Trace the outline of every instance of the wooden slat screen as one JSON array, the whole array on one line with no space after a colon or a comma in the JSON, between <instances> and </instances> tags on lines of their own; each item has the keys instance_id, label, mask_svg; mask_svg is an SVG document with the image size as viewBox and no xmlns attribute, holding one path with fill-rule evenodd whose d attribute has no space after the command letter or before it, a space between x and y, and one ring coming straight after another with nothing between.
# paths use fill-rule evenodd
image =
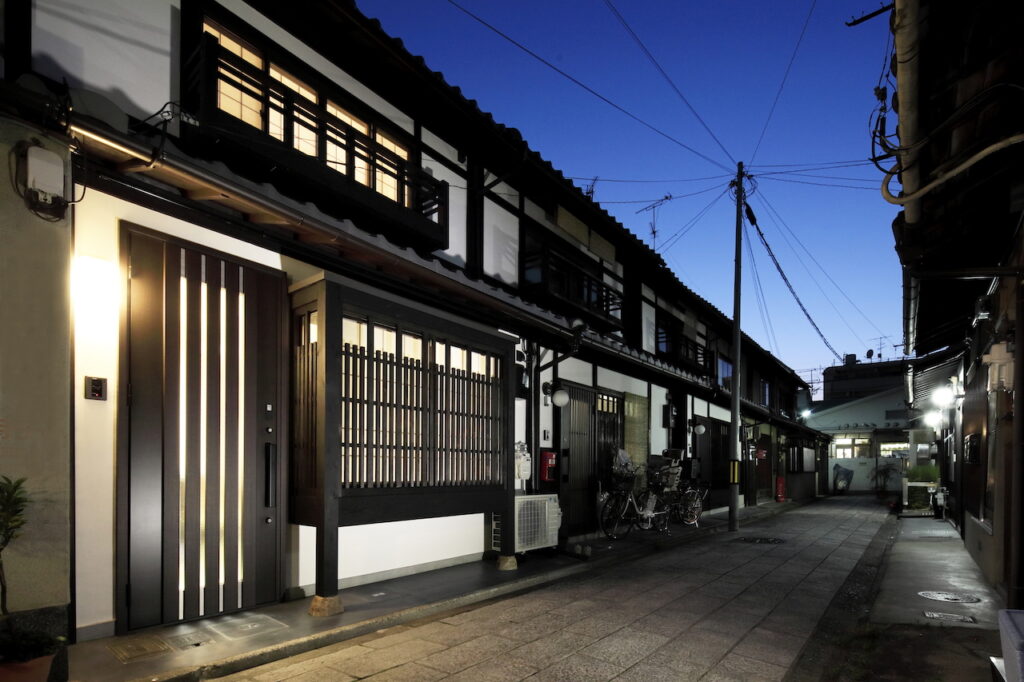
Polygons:
<instances>
[{"instance_id":1,"label":"wooden slat screen","mask_svg":"<svg viewBox=\"0 0 1024 682\"><path fill-rule=\"evenodd\" d=\"M340 431L341 445L340 481L343 487L364 488L488 485L502 483L503 391L500 355L435 340L419 331L410 334L359 320L360 329L370 330L365 343L343 343L341 349ZM312 360L300 346L296 359L296 386L301 394L303 370ZM374 349L376 335L383 331L399 348ZM411 338L413 352L401 345ZM311 398L296 395L297 405ZM313 383L305 390L314 391Z\"/></svg>"}]
</instances>

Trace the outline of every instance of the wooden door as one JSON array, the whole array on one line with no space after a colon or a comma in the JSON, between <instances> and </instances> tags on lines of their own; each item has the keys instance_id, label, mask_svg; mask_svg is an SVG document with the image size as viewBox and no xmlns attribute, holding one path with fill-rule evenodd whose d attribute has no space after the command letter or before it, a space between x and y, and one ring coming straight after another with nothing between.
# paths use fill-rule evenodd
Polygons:
<instances>
[{"instance_id":1,"label":"wooden door","mask_svg":"<svg viewBox=\"0 0 1024 682\"><path fill-rule=\"evenodd\" d=\"M278 455L282 369L282 321L285 282L280 274L128 227L123 242L128 275L122 353L119 453L119 581L118 628L125 630L212 616L275 601L280 594L280 528L284 520L278 495L281 466Z\"/></svg>"}]
</instances>

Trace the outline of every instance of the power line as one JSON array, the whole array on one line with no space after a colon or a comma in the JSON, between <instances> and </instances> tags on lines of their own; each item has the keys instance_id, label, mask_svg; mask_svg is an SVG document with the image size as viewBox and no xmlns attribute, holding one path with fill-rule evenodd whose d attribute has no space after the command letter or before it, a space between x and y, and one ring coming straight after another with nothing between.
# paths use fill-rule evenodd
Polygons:
<instances>
[{"instance_id":1,"label":"power line","mask_svg":"<svg viewBox=\"0 0 1024 682\"><path fill-rule=\"evenodd\" d=\"M760 199L769 210L793 237L796 241L827 278L851 305L868 323L873 328L880 334L885 334L879 328L860 308L846 293L831 276L828 272L807 248L777 210L762 192Z\"/></svg>"},{"instance_id":2,"label":"power line","mask_svg":"<svg viewBox=\"0 0 1024 682\"><path fill-rule=\"evenodd\" d=\"M733 178L735 173L695 178L673 179L666 179L662 180L654 179L616 179L587 176L566 176L567 179L575 180L596 181L611 183L640 183L659 184L689 182L716 180L726 178Z\"/></svg>"},{"instance_id":3,"label":"power line","mask_svg":"<svg viewBox=\"0 0 1024 682\"><path fill-rule=\"evenodd\" d=\"M667 239L663 243L661 247L660 252L664 254L704 217L722 197L728 193L731 185L727 185L712 201L703 208L689 221L681 227Z\"/></svg>"},{"instance_id":4,"label":"power line","mask_svg":"<svg viewBox=\"0 0 1024 682\"><path fill-rule=\"evenodd\" d=\"M756 173L757 177L765 176L799 174L817 171L832 171L849 168L875 166L874 161L866 161L827 166L817 166L795 167L790 169L760 172Z\"/></svg>"},{"instance_id":5,"label":"power line","mask_svg":"<svg viewBox=\"0 0 1024 682\"><path fill-rule=\"evenodd\" d=\"M776 94L761 132L750 159L752 165L762 142L786 83L792 66L794 62L812 16L816 5L816 0L812 0L811 5L804 23L795 45Z\"/></svg>"},{"instance_id":6,"label":"power line","mask_svg":"<svg viewBox=\"0 0 1024 682\"><path fill-rule=\"evenodd\" d=\"M776 268L787 287L808 321L819 336L824 344L834 355L840 362L844 359L834 348L827 339L802 302L784 271L753 216L748 203L746 206L748 219L754 227L758 234L759 238L769 255Z\"/></svg>"},{"instance_id":7,"label":"power line","mask_svg":"<svg viewBox=\"0 0 1024 682\"><path fill-rule=\"evenodd\" d=\"M864 341L842 313L807 266L800 254L782 228L771 210L768 210L767 216L773 222L787 244L794 253L798 261L807 273L809 277L844 324L851 333L862 345L866 345ZM762 200L762 204L766 205Z\"/></svg>"},{"instance_id":8,"label":"power line","mask_svg":"<svg viewBox=\"0 0 1024 682\"><path fill-rule=\"evenodd\" d=\"M722 187L722 183L704 189L689 193L680 195L676 195L668 194L662 197L653 199L633 200L597 201L597 203L604 204L638 204L640 203L649 204L657 202L661 203L694 196L706 193Z\"/></svg>"},{"instance_id":9,"label":"power line","mask_svg":"<svg viewBox=\"0 0 1024 682\"><path fill-rule=\"evenodd\" d=\"M749 233L746 224L744 224L745 242L751 266L752 278L755 284L755 294L762 323L764 327L773 354L777 357L780 355L779 350L779 346L770 317L768 313L766 300L762 284L760 279Z\"/></svg>"},{"instance_id":10,"label":"power line","mask_svg":"<svg viewBox=\"0 0 1024 682\"><path fill-rule=\"evenodd\" d=\"M815 162L782 164L758 164L756 168L790 168L800 166L832 166L850 164L869 164L871 160L863 158L859 159L839 161ZM754 165L749 168L754 168Z\"/></svg>"},{"instance_id":11,"label":"power line","mask_svg":"<svg viewBox=\"0 0 1024 682\"><path fill-rule=\"evenodd\" d=\"M606 5L623 27L630 35L651 63L659 72L716 143L720 149L734 165L735 160L722 143L699 114L653 55L610 0L604 0Z\"/></svg>"},{"instance_id":12,"label":"power line","mask_svg":"<svg viewBox=\"0 0 1024 682\"><path fill-rule=\"evenodd\" d=\"M447 2L468 16L532 57L591 94L655 133L725 171L731 171L729 167L702 153L650 124L572 76L476 15L452 0Z\"/></svg>"},{"instance_id":13,"label":"power line","mask_svg":"<svg viewBox=\"0 0 1024 682\"><path fill-rule=\"evenodd\" d=\"M864 178L845 176L838 176L809 173L801 171L789 173L778 173L774 175L791 175L799 177L819 178L873 183L877 185L877 178Z\"/></svg>"},{"instance_id":14,"label":"power line","mask_svg":"<svg viewBox=\"0 0 1024 682\"><path fill-rule=\"evenodd\" d=\"M831 183L825 183L809 181L804 181L793 179L782 178L769 176L763 178L767 180L791 183L839 188L855 189L873 191L877 191L877 187L871 187L850 185Z\"/></svg>"}]
</instances>

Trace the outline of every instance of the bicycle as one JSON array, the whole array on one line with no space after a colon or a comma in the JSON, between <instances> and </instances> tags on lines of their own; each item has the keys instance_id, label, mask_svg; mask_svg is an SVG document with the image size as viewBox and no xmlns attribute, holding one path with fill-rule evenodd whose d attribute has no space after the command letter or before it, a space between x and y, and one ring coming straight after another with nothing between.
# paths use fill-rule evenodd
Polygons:
<instances>
[{"instance_id":1,"label":"bicycle","mask_svg":"<svg viewBox=\"0 0 1024 682\"><path fill-rule=\"evenodd\" d=\"M635 525L643 530L654 530L660 532L667 530L669 518L669 510L659 488L664 487L658 471L649 467L646 487L638 496L634 495L635 483L641 466L613 468L611 490L598 515L601 531L610 539L618 539L626 537Z\"/></svg>"},{"instance_id":2,"label":"bicycle","mask_svg":"<svg viewBox=\"0 0 1024 682\"><path fill-rule=\"evenodd\" d=\"M703 511L704 503L709 491L708 483L694 479L688 479L684 488L673 501L669 503L669 517L672 522L699 527L699 521Z\"/></svg>"}]
</instances>

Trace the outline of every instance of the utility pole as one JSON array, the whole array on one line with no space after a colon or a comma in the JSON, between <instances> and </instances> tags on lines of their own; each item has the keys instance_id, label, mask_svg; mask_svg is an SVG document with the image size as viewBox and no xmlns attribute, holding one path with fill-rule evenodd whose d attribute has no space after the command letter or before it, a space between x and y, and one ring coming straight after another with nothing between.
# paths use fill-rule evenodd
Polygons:
<instances>
[{"instance_id":1,"label":"utility pole","mask_svg":"<svg viewBox=\"0 0 1024 682\"><path fill-rule=\"evenodd\" d=\"M738 531L739 527L738 515L742 428L740 417L740 399L742 387L741 338L741 284L743 207L745 201L743 184L744 174L742 162L738 162L736 179L732 182L736 193L736 225L735 248L733 329L733 341L732 345L733 363L731 386L730 452L729 461L729 502L728 531Z\"/></svg>"}]
</instances>

